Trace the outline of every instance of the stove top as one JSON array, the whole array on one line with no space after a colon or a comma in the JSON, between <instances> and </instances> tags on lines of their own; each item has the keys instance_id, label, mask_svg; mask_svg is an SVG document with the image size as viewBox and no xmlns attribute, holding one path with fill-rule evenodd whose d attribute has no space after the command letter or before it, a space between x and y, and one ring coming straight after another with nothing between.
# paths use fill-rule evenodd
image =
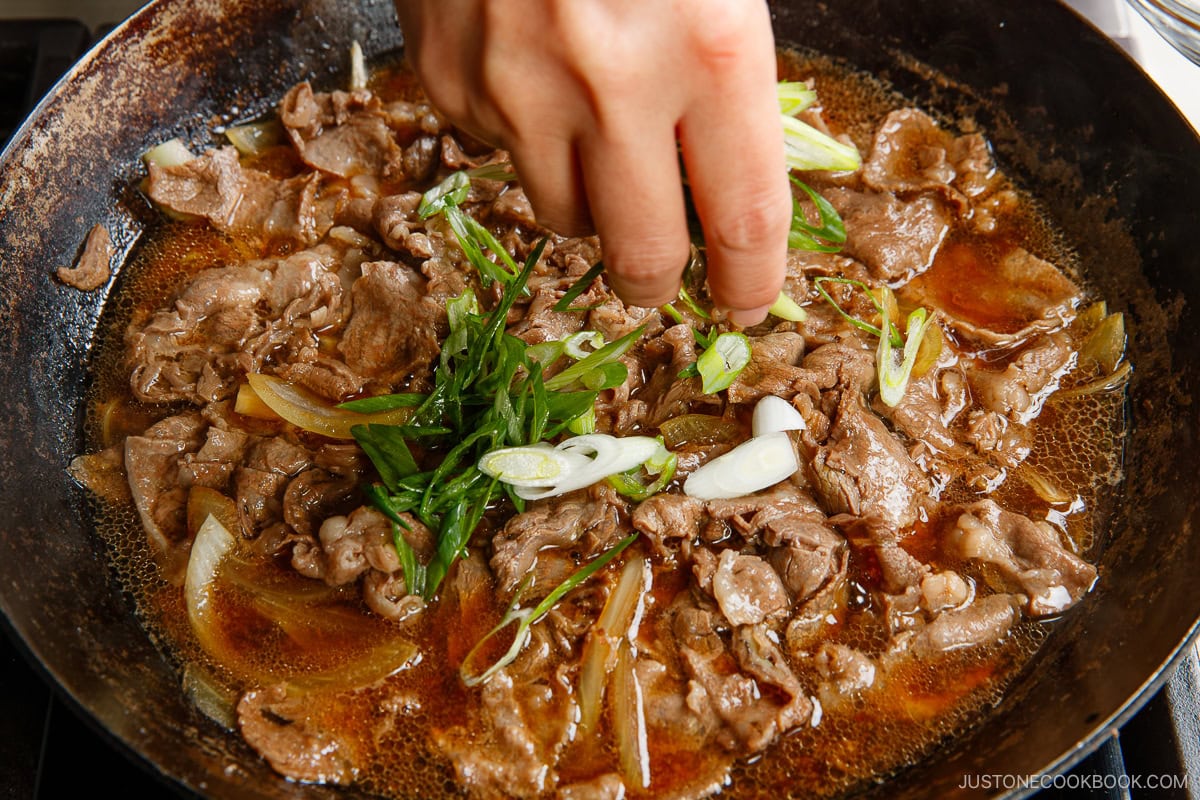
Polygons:
<instances>
[{"instance_id":1,"label":"stove top","mask_svg":"<svg viewBox=\"0 0 1200 800\"><path fill-rule=\"evenodd\" d=\"M191 797L181 789L167 786L82 718L30 665L8 637L0 634L0 696L6 699L0 718L0 800L47 800L73 795L86 785L93 788L96 775L128 797ZM1162 800L1200 799L1200 662L1193 648L1167 686L1095 752L1066 774L1057 777L973 776L993 779L992 790L1038 789L1037 800L1065 798L1126 799L1151 795ZM0 19L0 142L5 142L35 103L94 41L94 33L112 28L90 17L88 24L74 19ZM1173 51L1142 20L1117 0L1066 0L1124 47L1200 130L1200 70ZM83 16L79 9L110 11L112 20L139 7L140 0L38 0L28 3L9 0L0 3L0 17L63 13Z\"/></svg>"}]
</instances>

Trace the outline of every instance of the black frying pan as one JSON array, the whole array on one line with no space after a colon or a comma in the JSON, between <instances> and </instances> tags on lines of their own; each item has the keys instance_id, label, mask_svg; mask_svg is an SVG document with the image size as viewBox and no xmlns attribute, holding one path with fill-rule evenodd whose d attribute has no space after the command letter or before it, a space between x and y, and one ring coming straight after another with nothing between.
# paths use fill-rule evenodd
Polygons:
<instances>
[{"instance_id":1,"label":"black frying pan","mask_svg":"<svg viewBox=\"0 0 1200 800\"><path fill-rule=\"evenodd\" d=\"M1100 581L1092 596L1064 619L992 716L976 729L871 793L882 797L975 796L986 792L958 789L963 773L1023 775L1065 769L1130 714L1166 677L1200 620L1199 408L1191 402L1200 373L1195 331L1200 331L1200 141L1165 99L1125 56L1065 8L1047 0L832 1L827 4L774 2L779 40L813 47L878 74L922 104L983 123L1007 172L1040 196L1078 251L1089 282L1128 318L1134 374L1127 476L1106 529ZM81 293L54 281L54 266L71 263L92 224L105 222L123 250L133 247L152 213L131 187L140 174L137 157L149 146L177 134L201 146L232 107L241 118L266 109L294 82L305 77L331 82L342 73L349 40L360 40L370 56L401 44L389 0L159 0L102 43L51 93L0 160L0 468L0 606L8 626L32 657L97 724L132 753L192 791L224 797L326 797L337 791L289 784L266 768L245 745L204 719L185 702L176 672L152 645L110 572L101 542L91 530L86 499L64 470L82 445L83 402L96 326L108 298L120 289L121 277L95 293Z\"/></svg>"}]
</instances>

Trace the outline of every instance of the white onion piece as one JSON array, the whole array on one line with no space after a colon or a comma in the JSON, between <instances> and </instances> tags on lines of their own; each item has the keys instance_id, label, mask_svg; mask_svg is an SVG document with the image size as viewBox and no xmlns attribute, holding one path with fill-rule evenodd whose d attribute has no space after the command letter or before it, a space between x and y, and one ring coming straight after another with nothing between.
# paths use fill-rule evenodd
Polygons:
<instances>
[{"instance_id":1,"label":"white onion piece","mask_svg":"<svg viewBox=\"0 0 1200 800\"><path fill-rule=\"evenodd\" d=\"M368 79L365 61L364 53L360 44L357 40L351 42L350 53L350 61L351 65L350 74L350 83L349 87L352 92L365 89L367 88Z\"/></svg>"},{"instance_id":2,"label":"white onion piece","mask_svg":"<svg viewBox=\"0 0 1200 800\"><path fill-rule=\"evenodd\" d=\"M752 435L756 437L769 433L796 430L805 430L806 426L804 419L796 409L788 401L773 395L766 395L756 404L752 418Z\"/></svg>"},{"instance_id":3,"label":"white onion piece","mask_svg":"<svg viewBox=\"0 0 1200 800\"><path fill-rule=\"evenodd\" d=\"M143 155L143 160L148 164L152 164L162 167L178 166L192 161L195 157L180 138L174 138L152 148Z\"/></svg>"},{"instance_id":4,"label":"white onion piece","mask_svg":"<svg viewBox=\"0 0 1200 800\"><path fill-rule=\"evenodd\" d=\"M189 620L202 647L211 652L213 646L211 628L208 611L209 603L209 590L221 562L236 545L236 539L211 513L200 527L193 542L186 571L185 584L185 599Z\"/></svg>"},{"instance_id":5,"label":"white onion piece","mask_svg":"<svg viewBox=\"0 0 1200 800\"><path fill-rule=\"evenodd\" d=\"M569 438L554 448L569 464L569 468L557 480L533 479L510 481L503 475L496 475L499 479L516 486L516 495L526 500L535 500L556 496L591 485L611 475L627 471L644 463L658 454L661 446L655 438L637 436L617 438L606 434L588 434ZM526 450L531 459L542 458L544 445L534 445L526 448L511 448L511 450ZM480 460L480 470L487 472L485 466L493 455L489 453Z\"/></svg>"},{"instance_id":6,"label":"white onion piece","mask_svg":"<svg viewBox=\"0 0 1200 800\"><path fill-rule=\"evenodd\" d=\"M535 445L498 449L485 454L478 464L480 471L505 483L519 487L546 488L551 487L574 471L589 465L591 460L583 456L563 452L546 443L540 443Z\"/></svg>"},{"instance_id":7,"label":"white onion piece","mask_svg":"<svg viewBox=\"0 0 1200 800\"><path fill-rule=\"evenodd\" d=\"M786 432L774 432L751 438L731 451L705 464L690 475L684 483L684 494L704 500L729 499L745 496L778 483L794 474L799 466L791 441Z\"/></svg>"}]
</instances>

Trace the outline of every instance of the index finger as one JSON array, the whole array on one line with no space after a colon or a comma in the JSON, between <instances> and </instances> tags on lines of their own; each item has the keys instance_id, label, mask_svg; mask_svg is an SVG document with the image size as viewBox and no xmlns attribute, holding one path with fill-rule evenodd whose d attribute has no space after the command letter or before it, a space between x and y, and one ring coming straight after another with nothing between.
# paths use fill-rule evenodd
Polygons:
<instances>
[{"instance_id":1,"label":"index finger","mask_svg":"<svg viewBox=\"0 0 1200 800\"><path fill-rule=\"evenodd\" d=\"M711 69L701 76L702 88L680 122L680 143L696 210L703 227L707 249L709 286L714 302L742 325L761 321L781 290L784 281L788 231L791 223L792 206L776 90L776 67L774 43L765 3L748 3L739 29L723 32L717 40L703 43Z\"/></svg>"}]
</instances>

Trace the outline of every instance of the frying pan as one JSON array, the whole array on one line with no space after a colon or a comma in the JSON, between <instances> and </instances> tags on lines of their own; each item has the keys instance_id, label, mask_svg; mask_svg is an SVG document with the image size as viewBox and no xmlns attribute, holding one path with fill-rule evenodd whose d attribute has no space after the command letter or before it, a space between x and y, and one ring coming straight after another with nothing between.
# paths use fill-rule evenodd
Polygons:
<instances>
[{"instance_id":1,"label":"frying pan","mask_svg":"<svg viewBox=\"0 0 1200 800\"><path fill-rule=\"evenodd\" d=\"M1104 524L1099 584L1088 600L1053 625L1050 637L1001 702L980 725L866 794L898 798L985 796L984 788L960 788L963 774L1036 774L1066 769L1137 708L1164 679L1193 636L1200 618L1200 512L1197 384L1200 281L1200 141L1169 103L1122 53L1067 9L1047 0L962 0L940 3L857 0L853 2L773 3L778 39L814 48L878 75L915 100L959 120L974 119L989 133L1003 169L1040 198L1077 252L1088 283L1128 317L1135 376L1130 388L1127 475ZM106 223L123 253L133 247L153 214L132 187L140 176L139 153L174 135L203 147L217 124L263 112L296 80L340 81L348 42L357 38L370 56L401 46L389 0L158 0L120 28L84 59L45 100L0 159L0 531L0 608L10 633L83 713L127 752L183 790L225 797L309 798L357 795L290 783L273 774L237 737L225 734L187 705L175 669L139 625L93 530L85 493L69 480L64 468L83 445L84 400L96 331L106 304L121 290L122 275L91 294L64 287L53 279L54 266L71 263L92 224Z\"/></svg>"}]
</instances>

